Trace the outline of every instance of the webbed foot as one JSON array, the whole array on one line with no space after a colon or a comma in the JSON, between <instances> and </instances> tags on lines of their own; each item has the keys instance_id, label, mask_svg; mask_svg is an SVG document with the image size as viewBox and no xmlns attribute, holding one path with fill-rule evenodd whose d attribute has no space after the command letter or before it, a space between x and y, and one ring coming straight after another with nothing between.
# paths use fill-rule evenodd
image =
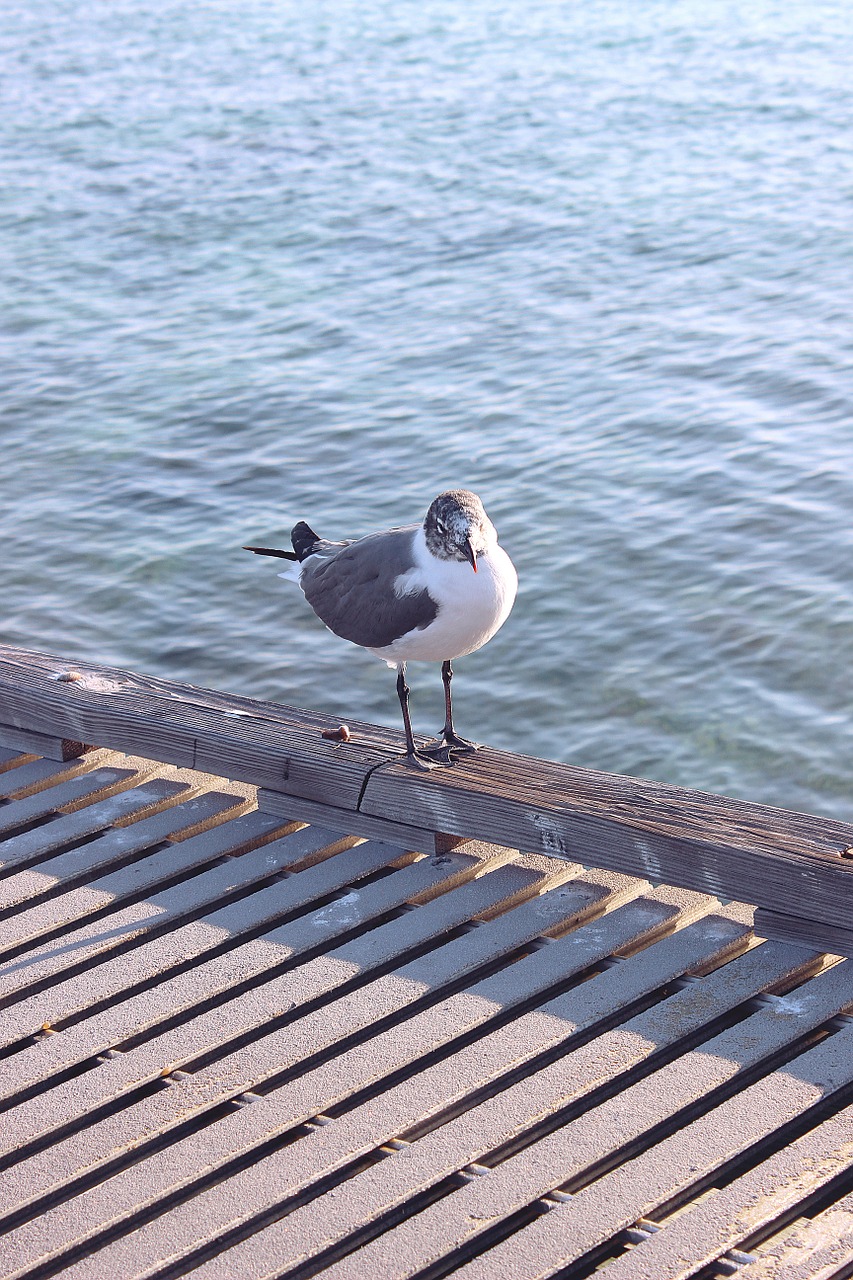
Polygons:
<instances>
[{"instance_id":1,"label":"webbed foot","mask_svg":"<svg viewBox=\"0 0 853 1280\"><path fill-rule=\"evenodd\" d=\"M410 767L417 769L423 772L427 772L437 767L437 762L425 755L422 750L416 749L412 751L407 751L404 758L404 762Z\"/></svg>"},{"instance_id":2,"label":"webbed foot","mask_svg":"<svg viewBox=\"0 0 853 1280\"><path fill-rule=\"evenodd\" d=\"M433 758L446 765L450 765L457 756L477 751L481 745L458 736L454 731L443 731L436 739L419 749L426 757Z\"/></svg>"}]
</instances>

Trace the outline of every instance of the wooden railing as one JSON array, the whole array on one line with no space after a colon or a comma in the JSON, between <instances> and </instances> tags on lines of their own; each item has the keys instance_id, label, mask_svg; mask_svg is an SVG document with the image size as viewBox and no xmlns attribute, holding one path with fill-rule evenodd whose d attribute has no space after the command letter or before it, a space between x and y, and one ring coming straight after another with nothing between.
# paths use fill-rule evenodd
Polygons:
<instances>
[{"instance_id":1,"label":"wooden railing","mask_svg":"<svg viewBox=\"0 0 853 1280\"><path fill-rule=\"evenodd\" d=\"M88 743L257 784L261 809L431 852L471 838L614 870L757 905L756 927L762 934L853 956L853 825L667 785L484 748L450 766L423 773L403 763L401 732L348 720L349 741L323 736L340 726L334 717L0 645L0 743L62 759L81 754Z\"/></svg>"}]
</instances>

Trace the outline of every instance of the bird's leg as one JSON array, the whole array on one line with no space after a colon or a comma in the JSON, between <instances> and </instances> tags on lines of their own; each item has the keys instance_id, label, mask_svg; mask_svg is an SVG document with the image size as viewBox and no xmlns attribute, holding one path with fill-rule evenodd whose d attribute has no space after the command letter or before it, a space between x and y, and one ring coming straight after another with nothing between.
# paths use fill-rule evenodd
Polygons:
<instances>
[{"instance_id":1,"label":"bird's leg","mask_svg":"<svg viewBox=\"0 0 853 1280\"><path fill-rule=\"evenodd\" d=\"M445 724L441 735L450 746L461 751L477 751L480 745L456 734L453 724L451 693L451 683L453 676L451 660L446 660L442 666L442 677L445 693L445 707L446 713Z\"/></svg>"},{"instance_id":2,"label":"bird's leg","mask_svg":"<svg viewBox=\"0 0 853 1280\"><path fill-rule=\"evenodd\" d=\"M452 762L451 750L461 753L477 751L479 745L456 734L453 724L451 689L453 675L451 660L447 659L442 665L442 677L445 695L445 723L439 737L422 749L423 754L436 757L446 763Z\"/></svg>"},{"instance_id":3,"label":"bird's leg","mask_svg":"<svg viewBox=\"0 0 853 1280\"><path fill-rule=\"evenodd\" d=\"M402 711L406 741L406 754L407 762L413 766L428 771L434 767L433 762L423 756L415 746L408 705L409 693L409 688L405 680L406 664L403 662L398 664L396 688Z\"/></svg>"}]
</instances>

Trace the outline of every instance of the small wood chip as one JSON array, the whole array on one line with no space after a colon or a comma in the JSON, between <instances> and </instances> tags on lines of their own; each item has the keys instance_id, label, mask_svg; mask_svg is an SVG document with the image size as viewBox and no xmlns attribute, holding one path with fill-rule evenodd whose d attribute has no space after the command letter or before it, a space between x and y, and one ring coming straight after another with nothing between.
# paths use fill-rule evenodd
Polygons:
<instances>
[{"instance_id":1,"label":"small wood chip","mask_svg":"<svg viewBox=\"0 0 853 1280\"><path fill-rule=\"evenodd\" d=\"M335 729L325 729L320 731L321 735L324 739L346 742L350 741L352 737L352 733L346 724L341 724Z\"/></svg>"}]
</instances>

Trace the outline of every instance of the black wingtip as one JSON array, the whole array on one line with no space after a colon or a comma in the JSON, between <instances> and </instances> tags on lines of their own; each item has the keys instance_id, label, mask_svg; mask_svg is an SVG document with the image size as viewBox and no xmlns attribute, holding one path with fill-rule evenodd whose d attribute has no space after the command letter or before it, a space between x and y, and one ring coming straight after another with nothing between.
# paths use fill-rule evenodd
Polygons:
<instances>
[{"instance_id":1,"label":"black wingtip","mask_svg":"<svg viewBox=\"0 0 853 1280\"><path fill-rule=\"evenodd\" d=\"M299 560L294 552L279 549L251 546L244 546L242 549L258 554L282 558L293 561Z\"/></svg>"},{"instance_id":2,"label":"black wingtip","mask_svg":"<svg viewBox=\"0 0 853 1280\"><path fill-rule=\"evenodd\" d=\"M298 521L291 531L291 540L296 554L295 558L301 562L313 551L320 538L305 521Z\"/></svg>"}]
</instances>

